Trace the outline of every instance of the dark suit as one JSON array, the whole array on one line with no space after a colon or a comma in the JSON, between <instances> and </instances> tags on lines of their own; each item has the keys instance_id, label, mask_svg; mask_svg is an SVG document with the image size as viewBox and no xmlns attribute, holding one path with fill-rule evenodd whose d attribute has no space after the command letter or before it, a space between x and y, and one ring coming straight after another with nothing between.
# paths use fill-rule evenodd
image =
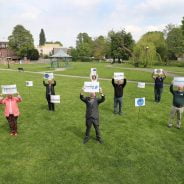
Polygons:
<instances>
[{"instance_id":1,"label":"dark suit","mask_svg":"<svg viewBox=\"0 0 184 184\"><path fill-rule=\"evenodd\" d=\"M53 84L48 84L44 82L46 81L43 81L43 84L46 88L46 97L48 104L49 111L50 110L54 111L55 109L54 103L52 103L50 102L51 98L51 95L55 95L55 92L54 87L56 86L56 82L55 80Z\"/></svg>"},{"instance_id":2,"label":"dark suit","mask_svg":"<svg viewBox=\"0 0 184 184\"><path fill-rule=\"evenodd\" d=\"M85 97L82 95L80 95L80 99L84 102L86 103L86 136L89 137L90 131L92 125L92 123L95 129L96 133L97 140L98 139L100 139L99 122L99 114L98 105L103 102L105 101L105 96L102 95L101 98L96 98L92 99L89 97Z\"/></svg>"}]
</instances>

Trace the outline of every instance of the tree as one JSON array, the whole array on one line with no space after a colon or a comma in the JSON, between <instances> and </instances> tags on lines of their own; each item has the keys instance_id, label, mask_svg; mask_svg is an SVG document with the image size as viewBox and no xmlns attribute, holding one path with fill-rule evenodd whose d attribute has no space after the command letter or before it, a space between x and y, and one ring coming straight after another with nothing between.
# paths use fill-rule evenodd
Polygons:
<instances>
[{"instance_id":1,"label":"tree","mask_svg":"<svg viewBox=\"0 0 184 184\"><path fill-rule=\"evenodd\" d=\"M183 37L184 37L184 16L181 22L182 22L181 28ZM183 39L184 41L184 38Z\"/></svg>"},{"instance_id":2,"label":"tree","mask_svg":"<svg viewBox=\"0 0 184 184\"><path fill-rule=\"evenodd\" d=\"M41 31L39 35L39 45L41 46L45 44L46 43L46 39L45 34L43 29L41 29Z\"/></svg>"},{"instance_id":3,"label":"tree","mask_svg":"<svg viewBox=\"0 0 184 184\"><path fill-rule=\"evenodd\" d=\"M19 25L15 26L13 30L12 35L11 34L8 38L9 42L9 47L16 52L16 53L19 57L23 57L27 56L27 54L29 49L33 49L34 48L34 44L33 37L29 31L25 29L22 25Z\"/></svg>"},{"instance_id":4,"label":"tree","mask_svg":"<svg viewBox=\"0 0 184 184\"><path fill-rule=\"evenodd\" d=\"M31 60L38 60L39 58L39 54L38 50L33 48L34 49L29 49L27 54L27 58Z\"/></svg>"},{"instance_id":5,"label":"tree","mask_svg":"<svg viewBox=\"0 0 184 184\"><path fill-rule=\"evenodd\" d=\"M108 33L109 38L110 36L111 48L111 57L113 58L113 62L115 62L115 59L118 59L118 62L120 62L122 58L128 60L129 58L132 54L133 47L134 43L134 41L132 37L131 33L126 33L125 30L120 30L122 31L116 32L112 31Z\"/></svg>"}]
</instances>

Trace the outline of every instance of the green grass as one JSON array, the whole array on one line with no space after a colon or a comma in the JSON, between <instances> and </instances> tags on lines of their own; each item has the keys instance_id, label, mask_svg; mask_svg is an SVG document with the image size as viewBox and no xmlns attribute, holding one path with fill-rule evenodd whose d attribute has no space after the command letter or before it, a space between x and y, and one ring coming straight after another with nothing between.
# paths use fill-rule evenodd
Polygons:
<instances>
[{"instance_id":1,"label":"green grass","mask_svg":"<svg viewBox=\"0 0 184 184\"><path fill-rule=\"evenodd\" d=\"M147 85L145 89L137 89L136 84L128 83L124 93L124 116L113 115L113 89L110 81L102 81L100 82L106 96L106 101L100 105L100 127L104 143L103 145L98 144L95 139L94 128L91 129L91 140L85 145L82 144L85 128L85 104L79 100L79 93L85 79L75 79L64 77L56 77L57 84L56 88L56 93L61 95L61 104L56 104L56 112L48 112L45 97L45 89L42 85L42 75L19 72L4 71L0 71L0 85L17 83L19 93L23 96L23 102L19 104L21 113L18 123L18 127L19 133L18 137L12 137L8 134L9 128L3 113L4 107L0 105L0 132L1 136L0 147L0 183L5 184L13 183L14 184L57 184L109 184L113 183L118 184L183 184L184 180L184 147L183 143L184 139L184 128L179 130L175 128L168 129L166 125L168 121L172 99L168 87L165 87L161 104L153 104L153 85ZM107 68L100 64L93 64L92 66L97 67L99 75L105 77L111 77L114 70ZM146 106L140 109L140 118L138 122L138 108L134 107L134 97L146 97ZM81 63L71 66L80 74L82 70L88 77L91 64L86 64L81 70ZM28 88L24 85L26 80L34 80L34 87L30 89L30 96ZM40 69L30 65L35 72ZM44 69L46 66L37 65ZM146 81L147 74L144 76Z\"/></svg>"}]
</instances>

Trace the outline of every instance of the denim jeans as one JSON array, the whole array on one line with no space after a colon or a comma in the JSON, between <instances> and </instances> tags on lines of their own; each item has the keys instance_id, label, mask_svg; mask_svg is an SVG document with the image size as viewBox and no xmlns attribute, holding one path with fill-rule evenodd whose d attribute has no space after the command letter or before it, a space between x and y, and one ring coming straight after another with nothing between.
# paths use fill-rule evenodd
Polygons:
<instances>
[{"instance_id":1,"label":"denim jeans","mask_svg":"<svg viewBox=\"0 0 184 184\"><path fill-rule=\"evenodd\" d=\"M114 113L122 113L122 103L123 97L114 97Z\"/></svg>"}]
</instances>

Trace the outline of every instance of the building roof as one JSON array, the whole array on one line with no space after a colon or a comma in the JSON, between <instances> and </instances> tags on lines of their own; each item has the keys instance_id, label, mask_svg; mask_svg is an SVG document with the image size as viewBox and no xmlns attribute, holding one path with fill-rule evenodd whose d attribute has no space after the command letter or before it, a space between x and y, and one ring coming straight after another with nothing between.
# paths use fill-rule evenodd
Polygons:
<instances>
[{"instance_id":1,"label":"building roof","mask_svg":"<svg viewBox=\"0 0 184 184\"><path fill-rule=\"evenodd\" d=\"M63 49L58 49L58 50L55 54L50 57L53 58L70 58L73 56L68 55L66 52L65 53Z\"/></svg>"}]
</instances>

